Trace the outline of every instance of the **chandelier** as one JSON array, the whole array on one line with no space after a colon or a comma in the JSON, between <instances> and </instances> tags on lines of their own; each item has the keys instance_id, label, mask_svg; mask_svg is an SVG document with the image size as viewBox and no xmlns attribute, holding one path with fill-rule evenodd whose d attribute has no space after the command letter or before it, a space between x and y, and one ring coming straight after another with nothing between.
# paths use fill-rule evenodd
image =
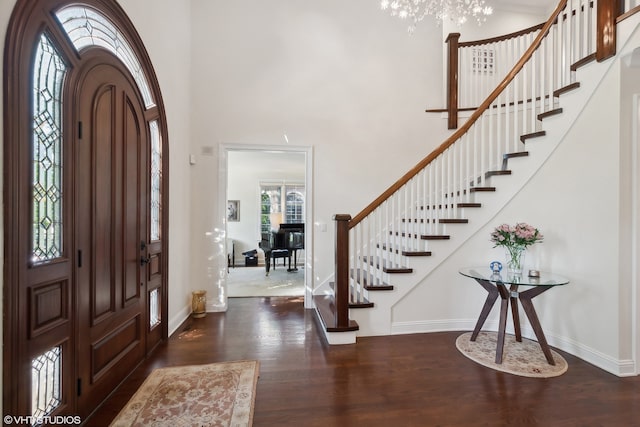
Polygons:
<instances>
[{"instance_id":1,"label":"chandelier","mask_svg":"<svg viewBox=\"0 0 640 427\"><path fill-rule=\"evenodd\" d=\"M490 6L486 6L484 0L381 0L381 8L384 10L390 9L391 16L397 16L403 19L408 19L412 21L408 29L410 33L414 31L417 23L423 20L427 15L431 15L435 17L439 24L441 21L450 20L459 26L465 23L470 18L476 19L479 24L483 23L488 15L492 14L493 10Z\"/></svg>"}]
</instances>

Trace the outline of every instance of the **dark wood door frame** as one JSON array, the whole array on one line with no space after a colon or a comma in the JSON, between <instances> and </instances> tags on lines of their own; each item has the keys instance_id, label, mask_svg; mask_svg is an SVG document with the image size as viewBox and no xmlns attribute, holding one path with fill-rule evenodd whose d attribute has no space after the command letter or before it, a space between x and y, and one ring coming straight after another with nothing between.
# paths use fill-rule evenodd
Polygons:
<instances>
[{"instance_id":1,"label":"dark wood door frame","mask_svg":"<svg viewBox=\"0 0 640 427\"><path fill-rule=\"evenodd\" d=\"M77 53L53 14L61 7L79 2L65 0L17 0L7 30L4 53L3 82L3 139L4 213L3 332L3 405L5 414L26 415L30 413L29 385L31 369L29 338L34 332L33 321L26 303L27 296L32 297L33 291L26 285L31 272L25 262L28 257L30 236L26 234L30 201L26 194L31 194L30 171L30 150L32 134L31 78L33 71L32 57L41 33L46 33L64 59L71 72L82 63L84 51ZM100 11L126 36L147 78L155 104L144 111L145 124L155 120L158 125L162 150L161 209L161 248L152 249L159 254L168 254L169 153L166 118L159 86L150 60L141 39L122 8L113 0L80 0L82 4ZM65 192L69 197L74 172L71 137L76 128L69 118L73 116L73 105L66 105L63 117L63 141L65 160L64 178ZM62 307L55 313L44 313L52 317L56 325L76 329L74 290L68 281L57 286L64 294ZM167 295L168 261L165 255L155 260L157 270L162 272L159 286L161 298L162 323L155 333L165 340L168 334L168 302ZM76 414L78 410L74 384L66 383L63 389L63 402L54 413ZM54 269L64 269L76 262L72 236L65 234L65 239L69 244L61 258L49 266ZM62 332L67 338L51 338L53 345L63 341L72 348L75 344L75 332ZM34 331L42 336L47 336L47 325L41 325L43 329ZM73 352L68 352L63 364L73 362ZM73 218L64 218L68 225L73 225ZM65 93L72 93L74 89L68 86ZM71 199L65 206L73 206ZM70 215L68 207L63 215Z\"/></svg>"}]
</instances>

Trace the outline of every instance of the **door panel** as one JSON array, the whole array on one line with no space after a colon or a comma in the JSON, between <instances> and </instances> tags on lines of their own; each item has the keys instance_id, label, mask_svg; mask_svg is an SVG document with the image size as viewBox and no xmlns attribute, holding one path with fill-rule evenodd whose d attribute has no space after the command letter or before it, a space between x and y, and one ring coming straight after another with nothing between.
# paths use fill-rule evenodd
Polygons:
<instances>
[{"instance_id":1,"label":"door panel","mask_svg":"<svg viewBox=\"0 0 640 427\"><path fill-rule=\"evenodd\" d=\"M122 260L124 269L122 281L123 297L123 304L136 303L143 296L140 289L144 281L140 260L141 256L141 242L146 242L146 219L148 203L146 201L145 178L148 173L146 166L146 149L148 143L142 141L141 136L143 132L136 110L130 99L124 99L124 125L123 134L127 142L123 147L123 180L122 187L124 205L122 211L123 237Z\"/></svg>"},{"instance_id":2,"label":"door panel","mask_svg":"<svg viewBox=\"0 0 640 427\"><path fill-rule=\"evenodd\" d=\"M141 243L145 241L148 205L146 186L148 171L147 159L148 133L145 129L142 105L131 81L118 63L106 64L103 57L100 61L88 61L79 82L77 111L82 132L77 151L77 198L76 207L77 227L76 232L78 249L84 262L77 269L78 371L81 388L78 400L79 415L85 415L82 408L93 408L108 395L143 358L146 350L144 320L146 316L146 266L140 265Z\"/></svg>"},{"instance_id":3,"label":"door panel","mask_svg":"<svg viewBox=\"0 0 640 427\"><path fill-rule=\"evenodd\" d=\"M90 323L94 325L108 318L115 310L115 272L112 263L115 248L114 197L115 162L114 155L116 141L112 127L118 126L115 119L117 88L110 85L99 85L96 91L91 86L83 89L97 92L85 94L92 97L81 104L80 108L96 112L83 121L83 134L90 137L89 141L83 141L81 146L86 158L79 163L78 170L84 185L93 183L79 199L78 215L88 215L90 222L87 228L81 231L88 237L88 245L80 246L91 270L88 282L92 292L89 298L91 309Z\"/></svg>"}]
</instances>

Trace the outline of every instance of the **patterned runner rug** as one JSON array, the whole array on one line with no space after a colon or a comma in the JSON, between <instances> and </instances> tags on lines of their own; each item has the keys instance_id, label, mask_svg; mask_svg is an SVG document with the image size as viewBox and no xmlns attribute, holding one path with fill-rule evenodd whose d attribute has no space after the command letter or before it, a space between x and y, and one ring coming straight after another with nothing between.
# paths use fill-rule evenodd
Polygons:
<instances>
[{"instance_id":1,"label":"patterned runner rug","mask_svg":"<svg viewBox=\"0 0 640 427\"><path fill-rule=\"evenodd\" d=\"M461 353L470 359L484 366L500 371L521 376L545 378L562 375L569 368L565 359L555 351L551 350L555 365L548 364L538 342L527 339L523 337L522 342L517 342L514 335L506 334L504 347L502 364L495 364L497 340L497 332L480 332L475 342L470 341L471 332L467 332L458 337L456 341L456 346Z\"/></svg>"},{"instance_id":2,"label":"patterned runner rug","mask_svg":"<svg viewBox=\"0 0 640 427\"><path fill-rule=\"evenodd\" d=\"M259 369L259 361L239 361L200 365L162 368L154 370L112 423L113 427L130 426L252 426L256 386Z\"/></svg>"}]
</instances>

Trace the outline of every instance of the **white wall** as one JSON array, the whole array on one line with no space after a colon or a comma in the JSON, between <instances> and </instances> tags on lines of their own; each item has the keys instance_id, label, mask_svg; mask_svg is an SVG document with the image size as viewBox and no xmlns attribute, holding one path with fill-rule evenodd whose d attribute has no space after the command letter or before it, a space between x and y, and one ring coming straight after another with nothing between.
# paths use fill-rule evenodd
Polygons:
<instances>
[{"instance_id":1,"label":"white wall","mask_svg":"<svg viewBox=\"0 0 640 427\"><path fill-rule=\"evenodd\" d=\"M441 74L442 31L432 22L425 22L412 37L407 35L405 23L380 11L378 3L365 0L306 2L291 0L230 2L203 0L193 0L192 36L194 56L192 66L193 96L193 152L199 156L194 171L192 194L205 194L218 183L218 144L283 145L285 132L291 144L312 147L314 154L314 280L316 285L329 279L333 272L334 229L331 217L337 213L356 214L444 139L447 134L445 122L439 117L431 117L424 112L426 106L442 99ZM225 256L219 248L224 222L217 202L192 197L192 254L207 254L207 257L195 257L191 265L194 285L215 293L223 279ZM328 224L328 232L319 232L320 224Z\"/></svg>"}]
</instances>

